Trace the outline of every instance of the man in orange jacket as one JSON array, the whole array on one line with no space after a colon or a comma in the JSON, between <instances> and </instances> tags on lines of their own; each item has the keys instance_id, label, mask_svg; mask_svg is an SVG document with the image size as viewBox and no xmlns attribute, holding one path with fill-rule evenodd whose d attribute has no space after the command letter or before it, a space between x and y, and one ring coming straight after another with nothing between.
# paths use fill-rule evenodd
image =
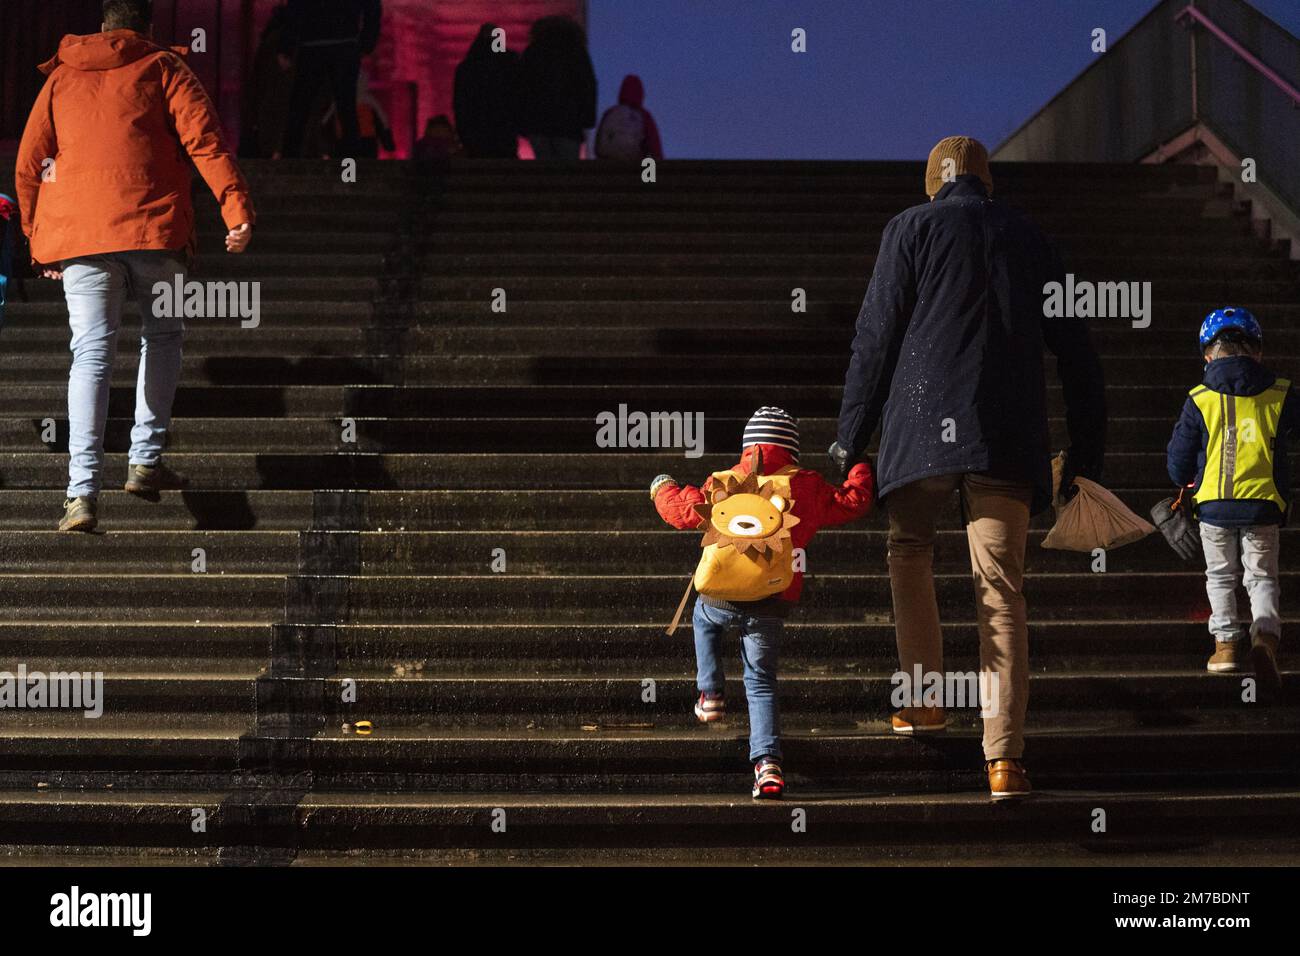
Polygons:
<instances>
[{"instance_id":1,"label":"man in orange jacket","mask_svg":"<svg viewBox=\"0 0 1300 956\"><path fill-rule=\"evenodd\" d=\"M49 76L33 107L20 146L15 177L24 228L40 275L63 280L71 330L72 361L68 397L70 478L60 531L91 531L96 525L109 390L122 307L129 291L141 306L142 344L126 491L154 500L160 491L183 487L187 482L160 462L181 367L182 321L177 308L154 311L152 299L154 284L182 282L195 242L188 156L218 200L227 229L226 251L240 254L248 247L255 218L246 182L223 141L218 117L202 85L178 54L151 41L152 0L105 0L101 34L64 37L57 55L41 67Z\"/></svg>"}]
</instances>

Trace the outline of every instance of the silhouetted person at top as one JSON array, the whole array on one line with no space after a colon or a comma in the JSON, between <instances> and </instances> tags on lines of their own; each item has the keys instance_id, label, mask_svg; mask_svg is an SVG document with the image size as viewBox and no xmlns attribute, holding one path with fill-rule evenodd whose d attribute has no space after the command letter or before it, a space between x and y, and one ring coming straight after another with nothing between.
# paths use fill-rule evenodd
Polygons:
<instances>
[{"instance_id":1,"label":"silhouetted person at top","mask_svg":"<svg viewBox=\"0 0 1300 956\"><path fill-rule=\"evenodd\" d=\"M281 38L287 21L287 4L281 3L273 9L261 34L254 54L250 81L245 85L241 105L241 127L239 153L240 157L255 158L278 157L283 145L286 119L293 81L277 61L280 55Z\"/></svg>"},{"instance_id":2,"label":"silhouetted person at top","mask_svg":"<svg viewBox=\"0 0 1300 956\"><path fill-rule=\"evenodd\" d=\"M578 159L586 131L596 123L596 81L582 28L572 19L562 16L543 17L534 23L530 32L530 43L522 57L522 132L528 138L537 159Z\"/></svg>"},{"instance_id":3,"label":"silhouetted person at top","mask_svg":"<svg viewBox=\"0 0 1300 956\"><path fill-rule=\"evenodd\" d=\"M454 109L456 128L467 156L483 158L514 158L517 153L517 138L519 130L520 56L509 49L493 50L495 24L487 23L482 26L463 61L456 68L454 86Z\"/></svg>"},{"instance_id":4,"label":"silhouetted person at top","mask_svg":"<svg viewBox=\"0 0 1300 956\"><path fill-rule=\"evenodd\" d=\"M280 63L283 69L296 68L286 124L282 155L292 157L300 155L305 128L314 97L323 83L328 83L342 130L340 148L344 156L353 156L359 148L359 133L357 113L357 86L361 58L373 52L378 42L382 13L381 0L289 0L280 45Z\"/></svg>"},{"instance_id":5,"label":"silhouetted person at top","mask_svg":"<svg viewBox=\"0 0 1300 956\"><path fill-rule=\"evenodd\" d=\"M596 133L595 151L598 158L615 160L636 161L649 157L659 161L664 158L659 132L653 116L644 107L644 88L640 76L628 74L621 85L618 103L605 112Z\"/></svg>"}]
</instances>

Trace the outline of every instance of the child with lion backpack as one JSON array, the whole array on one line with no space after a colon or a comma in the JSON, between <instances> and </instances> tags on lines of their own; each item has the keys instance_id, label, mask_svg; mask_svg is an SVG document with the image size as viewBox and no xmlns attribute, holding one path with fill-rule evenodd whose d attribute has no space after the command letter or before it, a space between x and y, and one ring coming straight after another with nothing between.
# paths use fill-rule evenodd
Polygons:
<instances>
[{"instance_id":1,"label":"child with lion backpack","mask_svg":"<svg viewBox=\"0 0 1300 956\"><path fill-rule=\"evenodd\" d=\"M841 487L830 484L816 472L799 468L799 433L797 421L780 408L764 407L755 412L744 429L740 462L728 471L715 473L700 487L679 485L670 475L659 475L651 484L651 495L659 515L674 528L703 530L703 552L692 582L699 595L693 614L699 693L694 712L702 723L725 717L724 676L720 658L721 639L725 631L739 629L750 724L750 757L755 772L754 799L779 799L784 792L777 692L777 664L784 620L802 590L802 551L819 528L847 523L868 513L874 501L874 479L868 463L855 464Z\"/></svg>"},{"instance_id":2,"label":"child with lion backpack","mask_svg":"<svg viewBox=\"0 0 1300 956\"><path fill-rule=\"evenodd\" d=\"M599 159L638 161L650 157L661 162L663 155L659 132L652 115L644 107L644 89L640 77L631 74L625 77L620 90L619 102L604 113L597 129L595 151Z\"/></svg>"}]
</instances>

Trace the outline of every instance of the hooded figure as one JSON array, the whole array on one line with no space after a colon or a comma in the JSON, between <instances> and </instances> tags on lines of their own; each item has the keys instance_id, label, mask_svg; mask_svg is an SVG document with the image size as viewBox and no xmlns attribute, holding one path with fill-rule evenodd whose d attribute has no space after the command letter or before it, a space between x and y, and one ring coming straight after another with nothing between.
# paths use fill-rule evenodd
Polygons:
<instances>
[{"instance_id":1,"label":"hooded figure","mask_svg":"<svg viewBox=\"0 0 1300 956\"><path fill-rule=\"evenodd\" d=\"M664 158L658 129L653 117L644 107L644 89L640 77L630 73L622 81L618 104L605 111L596 135L596 155L603 159L635 161L650 157L658 161Z\"/></svg>"},{"instance_id":2,"label":"hooded figure","mask_svg":"<svg viewBox=\"0 0 1300 956\"><path fill-rule=\"evenodd\" d=\"M521 131L528 137L538 159L578 159L586 130L595 125L597 90L595 74L587 51L585 34L580 26L569 17L553 16L540 19L532 26L529 45L522 57L522 102Z\"/></svg>"},{"instance_id":3,"label":"hooded figure","mask_svg":"<svg viewBox=\"0 0 1300 956\"><path fill-rule=\"evenodd\" d=\"M247 158L270 158L278 155L282 144L293 80L292 74L285 71L277 61L282 35L287 26L288 9L286 4L281 4L273 9L260 37L253 59L251 81L245 84L241 112L240 156Z\"/></svg>"},{"instance_id":4,"label":"hooded figure","mask_svg":"<svg viewBox=\"0 0 1300 956\"><path fill-rule=\"evenodd\" d=\"M454 109L456 129L467 156L483 158L514 158L517 154L517 138L519 130L519 83L520 59L518 54L508 49L495 52L492 46L497 25L485 22L455 73L454 88Z\"/></svg>"}]
</instances>

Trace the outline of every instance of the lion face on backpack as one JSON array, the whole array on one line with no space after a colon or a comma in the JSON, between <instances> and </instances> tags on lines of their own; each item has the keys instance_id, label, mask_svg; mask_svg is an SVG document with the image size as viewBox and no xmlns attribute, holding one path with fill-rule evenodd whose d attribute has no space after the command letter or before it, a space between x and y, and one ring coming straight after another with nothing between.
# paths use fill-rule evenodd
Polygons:
<instances>
[{"instance_id":1,"label":"lion face on backpack","mask_svg":"<svg viewBox=\"0 0 1300 956\"><path fill-rule=\"evenodd\" d=\"M757 476L751 473L742 482L729 475L719 482L723 487L714 490L712 501L695 509L709 522L702 546L735 547L741 554L753 549L758 554L781 553L790 539L790 529L799 519L789 513L789 504L770 483L760 485Z\"/></svg>"}]
</instances>

